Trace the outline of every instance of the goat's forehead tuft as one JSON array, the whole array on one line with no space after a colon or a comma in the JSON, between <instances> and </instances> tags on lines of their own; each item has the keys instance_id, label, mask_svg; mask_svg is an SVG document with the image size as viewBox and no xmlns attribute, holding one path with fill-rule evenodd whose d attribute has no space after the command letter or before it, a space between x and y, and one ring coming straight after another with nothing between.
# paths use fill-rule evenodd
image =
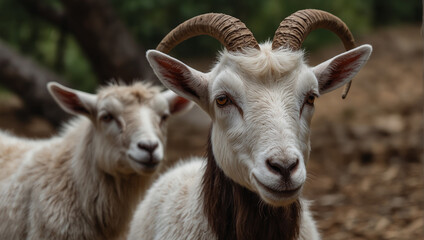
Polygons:
<instances>
[{"instance_id":1,"label":"goat's forehead tuft","mask_svg":"<svg viewBox=\"0 0 424 240\"><path fill-rule=\"evenodd\" d=\"M249 49L242 52L229 52L225 50L221 53L219 58L218 69L221 69L220 66L224 67L228 66L248 76L252 76L263 81L264 80L277 80L281 78L305 64L303 51L294 51L283 48L276 50L272 50L272 42L266 42L260 45L260 50L254 49Z\"/></svg>"},{"instance_id":2,"label":"goat's forehead tuft","mask_svg":"<svg viewBox=\"0 0 424 240\"><path fill-rule=\"evenodd\" d=\"M161 88L156 86L152 86L152 84L148 83L137 82L130 85L116 84L111 84L105 87L101 88L98 92L99 99L103 99L107 98L112 97L118 100L125 105L130 105L135 103L140 104L150 100L155 96L160 93Z\"/></svg>"}]
</instances>

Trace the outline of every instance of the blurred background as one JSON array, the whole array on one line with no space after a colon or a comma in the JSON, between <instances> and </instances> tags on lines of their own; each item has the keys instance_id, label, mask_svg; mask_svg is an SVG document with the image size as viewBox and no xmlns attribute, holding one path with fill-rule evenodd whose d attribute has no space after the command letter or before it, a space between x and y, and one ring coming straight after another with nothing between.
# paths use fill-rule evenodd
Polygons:
<instances>
[{"instance_id":1,"label":"blurred background","mask_svg":"<svg viewBox=\"0 0 424 240\"><path fill-rule=\"evenodd\" d=\"M424 219L423 90L423 74L422 3L417 0L345 0L333 1L311 0L211 0L205 1L177 0L0 0L0 128L28 137L48 137L56 133L58 126L69 117L59 109L47 92L46 82L57 81L77 89L94 92L97 86L117 77L127 82L139 79L157 82L144 56L145 50L154 48L169 31L188 18L207 12L222 12L241 19L253 33L259 42L271 39L281 20L297 10L311 8L326 10L340 17L350 28L359 44L372 44L374 51L369 61L354 80L348 98L342 101L339 90L321 97L316 101L316 112L312 124L312 155L308 165L309 177L304 195L313 201L313 210L324 239L424 239ZM183 157L203 154L210 120L202 111L196 108L185 115L171 119L168 146L168 167ZM199 70L209 71L221 46L212 38L202 36L187 40L170 53ZM333 34L325 30L317 30L310 34L304 45L309 64L315 65L342 52L342 45Z\"/></svg>"}]
</instances>

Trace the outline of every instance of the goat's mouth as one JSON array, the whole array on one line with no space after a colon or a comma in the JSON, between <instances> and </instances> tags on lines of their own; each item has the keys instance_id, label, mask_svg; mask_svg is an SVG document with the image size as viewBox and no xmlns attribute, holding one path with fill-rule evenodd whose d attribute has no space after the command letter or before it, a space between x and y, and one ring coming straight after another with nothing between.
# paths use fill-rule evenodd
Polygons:
<instances>
[{"instance_id":1,"label":"goat's mouth","mask_svg":"<svg viewBox=\"0 0 424 240\"><path fill-rule=\"evenodd\" d=\"M291 188L279 189L272 187L269 186L263 183L256 178L256 176L254 176L255 181L256 181L260 188L264 189L267 193L272 195L274 199L275 198L284 199L288 198L292 198L298 195L301 189L302 189L302 185L299 186L295 188Z\"/></svg>"},{"instance_id":2,"label":"goat's mouth","mask_svg":"<svg viewBox=\"0 0 424 240\"><path fill-rule=\"evenodd\" d=\"M128 157L136 164L137 168L139 168L144 172L150 172L148 173L155 171L160 161L152 156L148 159L138 159L134 157L130 154L128 154Z\"/></svg>"}]
</instances>

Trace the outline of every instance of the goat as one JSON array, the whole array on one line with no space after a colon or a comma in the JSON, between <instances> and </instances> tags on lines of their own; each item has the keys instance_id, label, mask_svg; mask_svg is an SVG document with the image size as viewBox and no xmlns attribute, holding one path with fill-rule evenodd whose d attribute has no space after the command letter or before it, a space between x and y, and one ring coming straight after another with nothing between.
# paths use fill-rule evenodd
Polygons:
<instances>
[{"instance_id":1,"label":"goat","mask_svg":"<svg viewBox=\"0 0 424 240\"><path fill-rule=\"evenodd\" d=\"M148 61L163 84L180 95L197 103L211 117L212 122L206 159L194 159L167 172L154 183L137 209L130 227L129 239L244 239L298 239L309 240L320 239L315 223L308 208L308 202L300 197L306 178L306 164L309 158L310 146L310 124L314 109L315 98L348 83L366 62L372 51L371 45L364 45L341 54L314 67L309 67L305 62L300 46L303 40L310 31L318 27L327 28L337 33L348 48L353 47L353 39L346 25L334 15L318 10L301 10L282 21L272 43L258 44L249 30L239 20L225 14L208 14L195 17L178 26L166 36L158 46L159 51L151 50L147 52ZM221 54L216 64L209 73L202 73L161 52L167 52L180 42L190 37L201 34L208 34L220 40L226 48Z\"/></svg>"},{"instance_id":2,"label":"goat","mask_svg":"<svg viewBox=\"0 0 424 240\"><path fill-rule=\"evenodd\" d=\"M132 215L139 201L151 183L155 171L164 157L167 117L188 108L193 104L169 90L161 93L159 88L140 83L127 86L114 84L100 89L97 95L74 90L55 83L48 83L49 91L59 105L67 112L78 116L66 125L58 136L42 140L33 140L17 137L5 132L0 131L0 235L2 239L114 239L124 237L127 232Z\"/></svg>"}]
</instances>

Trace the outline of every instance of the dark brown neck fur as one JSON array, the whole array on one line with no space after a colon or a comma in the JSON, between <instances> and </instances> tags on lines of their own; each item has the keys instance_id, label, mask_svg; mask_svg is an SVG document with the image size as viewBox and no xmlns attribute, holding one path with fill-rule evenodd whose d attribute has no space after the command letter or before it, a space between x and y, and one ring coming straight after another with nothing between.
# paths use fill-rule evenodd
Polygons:
<instances>
[{"instance_id":1,"label":"dark brown neck fur","mask_svg":"<svg viewBox=\"0 0 424 240\"><path fill-rule=\"evenodd\" d=\"M202 184L203 189L204 211L208 219L209 225L216 234L218 240L230 239L235 240L264 239L268 240L277 239L291 240L297 238L299 234L299 229L301 205L298 200L286 207L274 207L264 203L256 193L252 192L231 180L223 172L217 165L212 150L212 145L209 138L207 154L208 160Z\"/></svg>"}]
</instances>

